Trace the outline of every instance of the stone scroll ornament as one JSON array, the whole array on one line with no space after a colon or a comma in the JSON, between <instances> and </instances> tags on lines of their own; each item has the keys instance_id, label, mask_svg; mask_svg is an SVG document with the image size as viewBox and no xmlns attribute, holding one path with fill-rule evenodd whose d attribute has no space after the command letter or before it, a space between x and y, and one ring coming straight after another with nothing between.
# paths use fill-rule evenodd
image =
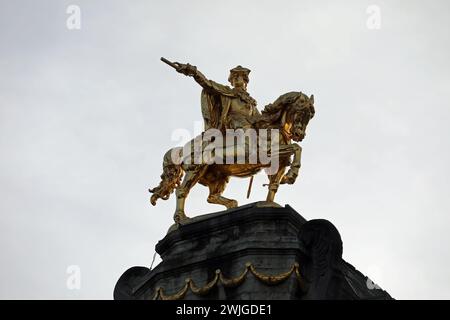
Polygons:
<instances>
[{"instance_id":1,"label":"stone scroll ornament","mask_svg":"<svg viewBox=\"0 0 450 320\"><path fill-rule=\"evenodd\" d=\"M231 69L228 79L232 87L217 83L207 78L194 66L170 61L161 57L160 59L178 72L193 78L202 88L201 99L201 110L204 121L204 132L184 146L170 149L165 154L163 160L163 171L159 185L148 190L152 193L151 202L155 206L158 199L167 200L174 191L176 195L176 206L174 218L176 224L186 222L188 218L185 213L185 202L191 188L198 183L208 187L210 192L206 202L224 205L227 209L237 207L237 201L222 196L230 177L251 177L247 197L250 195L253 176L264 169L268 176L268 192L265 203L269 206L275 205L274 198L280 184L294 184L299 173L302 148L298 143L304 139L307 125L315 112L313 95L308 96L300 92L289 92L282 95L272 103L265 106L260 113L256 106L257 104L247 91L250 70L241 66ZM240 139L229 139L229 133L244 139Z\"/></svg>"}]
</instances>

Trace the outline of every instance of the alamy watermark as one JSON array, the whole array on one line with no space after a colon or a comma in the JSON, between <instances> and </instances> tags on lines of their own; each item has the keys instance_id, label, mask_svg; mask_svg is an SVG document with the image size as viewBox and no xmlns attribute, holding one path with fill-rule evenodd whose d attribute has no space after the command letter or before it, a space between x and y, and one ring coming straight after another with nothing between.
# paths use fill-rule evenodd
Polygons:
<instances>
[{"instance_id":1,"label":"alamy watermark","mask_svg":"<svg viewBox=\"0 0 450 320\"><path fill-rule=\"evenodd\" d=\"M367 28L370 30L377 30L381 29L381 10L379 6L377 5L371 5L367 7L366 12L368 15L366 23Z\"/></svg>"},{"instance_id":2,"label":"alamy watermark","mask_svg":"<svg viewBox=\"0 0 450 320\"><path fill-rule=\"evenodd\" d=\"M81 8L77 5L69 5L66 10L66 13L69 15L66 21L66 25L67 29L72 30L80 30L81 28Z\"/></svg>"},{"instance_id":3,"label":"alamy watermark","mask_svg":"<svg viewBox=\"0 0 450 320\"><path fill-rule=\"evenodd\" d=\"M67 267L66 272L68 275L66 282L67 289L72 290L80 290L81 288L81 268L77 265L71 265Z\"/></svg>"},{"instance_id":4,"label":"alamy watermark","mask_svg":"<svg viewBox=\"0 0 450 320\"><path fill-rule=\"evenodd\" d=\"M255 129L251 128L243 129L226 129L224 133L221 130L210 128L189 141L181 147L171 149L171 159L173 163L177 165L184 164L188 165L193 164L197 165L202 164L261 164L267 166L268 174L273 174L277 172L279 168L280 130L276 129ZM177 129L177 135L172 135L187 141L187 130L182 132Z\"/></svg>"}]
</instances>

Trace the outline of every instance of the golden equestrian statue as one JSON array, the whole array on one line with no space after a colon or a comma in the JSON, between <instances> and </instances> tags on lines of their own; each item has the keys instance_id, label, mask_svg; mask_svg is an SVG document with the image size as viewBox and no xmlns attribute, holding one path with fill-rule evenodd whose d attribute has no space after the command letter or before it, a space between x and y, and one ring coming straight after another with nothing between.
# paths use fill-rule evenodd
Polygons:
<instances>
[{"instance_id":1,"label":"golden equestrian statue","mask_svg":"<svg viewBox=\"0 0 450 320\"><path fill-rule=\"evenodd\" d=\"M261 113L256 107L256 102L247 91L250 70L240 66L231 69L228 79L232 87L220 84L206 78L194 65L173 62L161 57L161 60L171 66L178 72L191 77L203 88L201 95L201 109L204 120L205 130L200 136L195 138L183 147L172 148L165 153L163 161L163 171L159 185L149 190L152 194L151 202L154 206L159 198L167 200L174 189L176 194L176 207L174 219L177 224L182 223L188 219L184 211L185 202L190 190L197 182L209 188L208 203L224 205L228 208L238 207L237 201L222 196L230 177L252 177L264 168L267 172L269 181L266 202L273 203L279 184L293 184L298 176L302 149L296 142L302 141L305 136L305 131L310 119L314 116L314 95L308 96L300 92L290 92L282 95L272 103L265 106ZM287 166L289 170L285 173Z\"/></svg>"}]
</instances>

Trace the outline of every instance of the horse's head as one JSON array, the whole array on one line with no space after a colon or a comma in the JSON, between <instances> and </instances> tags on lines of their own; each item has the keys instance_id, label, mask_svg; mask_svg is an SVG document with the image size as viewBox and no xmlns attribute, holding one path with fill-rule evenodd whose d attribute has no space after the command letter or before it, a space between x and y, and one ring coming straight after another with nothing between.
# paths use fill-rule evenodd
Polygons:
<instances>
[{"instance_id":1,"label":"horse's head","mask_svg":"<svg viewBox=\"0 0 450 320\"><path fill-rule=\"evenodd\" d=\"M297 92L287 94L292 94L297 97L292 103L286 105L284 114L282 118L282 124L284 129L291 137L295 141L301 141L304 139L306 132L306 128L308 124L310 119L314 116L315 111L314 106L314 96L312 95L309 97L303 93Z\"/></svg>"},{"instance_id":2,"label":"horse's head","mask_svg":"<svg viewBox=\"0 0 450 320\"><path fill-rule=\"evenodd\" d=\"M305 136L306 127L310 120L314 115L315 111L314 106L314 97L312 94L310 97L300 92L290 92L281 96L272 104L267 105L262 112L262 122L271 127L278 127L287 137L296 141L302 141Z\"/></svg>"}]
</instances>

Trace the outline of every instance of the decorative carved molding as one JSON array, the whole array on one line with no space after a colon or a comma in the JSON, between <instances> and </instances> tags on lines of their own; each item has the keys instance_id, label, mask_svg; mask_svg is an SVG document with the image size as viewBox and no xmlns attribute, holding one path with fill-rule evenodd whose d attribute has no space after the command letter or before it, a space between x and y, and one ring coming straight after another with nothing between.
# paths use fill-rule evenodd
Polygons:
<instances>
[{"instance_id":1,"label":"decorative carved molding","mask_svg":"<svg viewBox=\"0 0 450 320\"><path fill-rule=\"evenodd\" d=\"M306 285L300 273L298 263L294 263L289 271L276 275L268 275L258 272L253 265L254 264L248 262L245 269L242 274L234 278L226 278L220 269L216 270L215 277L204 286L202 287L197 287L191 278L185 279L186 283L181 290L174 294L170 295L164 294L163 288L159 287L156 290L152 298L154 300L179 300L184 298L189 289L195 294L201 296L206 295L220 282L225 287L229 288L241 285L246 279L249 272L253 274L255 278L264 283L270 285L276 285L288 279L293 274L294 274L298 282L300 288L303 292Z\"/></svg>"}]
</instances>

